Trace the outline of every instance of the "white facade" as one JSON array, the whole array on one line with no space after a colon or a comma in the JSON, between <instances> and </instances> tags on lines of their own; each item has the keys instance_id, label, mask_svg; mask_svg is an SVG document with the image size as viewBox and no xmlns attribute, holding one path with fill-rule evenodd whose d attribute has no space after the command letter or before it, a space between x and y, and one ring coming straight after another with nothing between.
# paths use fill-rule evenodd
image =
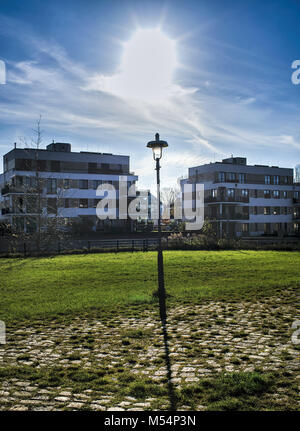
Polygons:
<instances>
[{"instance_id":1,"label":"white facade","mask_svg":"<svg viewBox=\"0 0 300 431\"><path fill-rule=\"evenodd\" d=\"M220 236L258 236L266 234L273 234L282 236L298 234L300 217L299 212L300 184L293 183L293 170L288 168L271 167L262 165L248 165L245 158L233 158L222 160L224 161L190 168L188 179L182 180L181 185L188 183L199 183L204 184L205 196L205 217L213 223ZM192 199L191 204L195 205Z\"/></svg>"},{"instance_id":2,"label":"white facade","mask_svg":"<svg viewBox=\"0 0 300 431\"><path fill-rule=\"evenodd\" d=\"M117 201L118 197L119 179L127 179L128 187L136 182L138 177L129 171L129 156L86 152L76 153L70 152L70 144L52 144L47 147L47 150L21 149L16 148L4 156L4 173L0 176L1 194L0 198L1 210L0 221L6 220L13 226L20 228L24 224L24 232L32 230L38 219L56 219L61 224L67 224L81 217L93 220L95 230L100 224L96 214L96 206L98 201L105 196L111 197L111 192L97 196L97 186L104 184L109 184L115 186ZM116 220L115 225L124 225L125 221L120 222ZM37 183L40 187L41 192L37 192Z\"/></svg>"}]
</instances>

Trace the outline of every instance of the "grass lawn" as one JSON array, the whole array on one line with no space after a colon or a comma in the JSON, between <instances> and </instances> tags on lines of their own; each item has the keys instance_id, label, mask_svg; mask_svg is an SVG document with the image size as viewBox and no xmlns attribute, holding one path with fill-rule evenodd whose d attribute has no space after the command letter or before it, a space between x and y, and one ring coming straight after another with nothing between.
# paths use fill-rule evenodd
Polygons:
<instances>
[{"instance_id":1,"label":"grass lawn","mask_svg":"<svg viewBox=\"0 0 300 431\"><path fill-rule=\"evenodd\" d=\"M136 253L70 255L38 258L0 259L0 319L8 323L15 323L30 319L65 318L84 313L108 313L132 309L139 310L156 305L156 300L153 294L157 288L157 273L156 252ZM300 252L258 251L241 251L164 251L165 281L169 303L193 303L205 300L227 300L234 301L255 299L276 294L277 291L282 293L285 288L299 289L300 279Z\"/></svg>"},{"instance_id":2,"label":"grass lawn","mask_svg":"<svg viewBox=\"0 0 300 431\"><path fill-rule=\"evenodd\" d=\"M157 295L157 252L135 253L87 254L36 258L0 259L0 317L7 325L7 342L3 350L3 361L0 365L0 389L4 395L0 400L0 409L25 407L32 410L37 405L52 409L71 409L69 401L75 399L79 409L90 409L100 398L106 407L135 403L145 403L145 409L167 410L169 405L166 379L160 376L165 364L158 314ZM297 306L300 283L300 252L264 251L164 251L164 258L172 365L180 366L175 393L178 407L184 410L296 410L300 402L296 367L299 348L290 343L292 321L297 318ZM30 386L30 395L19 389L26 384Z\"/></svg>"}]
</instances>

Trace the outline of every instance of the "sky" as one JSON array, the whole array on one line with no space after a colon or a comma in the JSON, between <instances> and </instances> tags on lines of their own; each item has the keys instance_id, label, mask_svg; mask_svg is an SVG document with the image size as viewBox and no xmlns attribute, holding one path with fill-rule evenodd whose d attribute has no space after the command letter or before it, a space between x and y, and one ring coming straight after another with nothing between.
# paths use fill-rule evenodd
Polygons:
<instances>
[{"instance_id":1,"label":"sky","mask_svg":"<svg viewBox=\"0 0 300 431\"><path fill-rule=\"evenodd\" d=\"M153 139L156 132L170 145L163 153L161 174L163 186L174 186L178 178L187 176L188 167L221 160L231 155L247 157L249 164L266 164L292 168L300 162L300 86L292 83L292 63L300 57L300 2L296 0L275 1L197 0L148 1L116 0L53 0L49 2L38 0L0 0L0 59L6 70L6 83L0 85L0 157L12 148L15 141L19 147L31 146L34 139L37 120L41 116L42 148L54 141L72 143L72 151L87 151L106 152L130 156L131 168L139 177L139 188L151 188L155 179L154 164L147 142Z\"/></svg>"}]
</instances>

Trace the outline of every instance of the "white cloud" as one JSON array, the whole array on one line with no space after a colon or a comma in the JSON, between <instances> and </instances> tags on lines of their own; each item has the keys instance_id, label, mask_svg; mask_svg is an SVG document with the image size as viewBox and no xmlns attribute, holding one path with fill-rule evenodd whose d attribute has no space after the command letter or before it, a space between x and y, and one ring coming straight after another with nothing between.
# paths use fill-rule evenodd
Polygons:
<instances>
[{"instance_id":1,"label":"white cloud","mask_svg":"<svg viewBox=\"0 0 300 431\"><path fill-rule=\"evenodd\" d=\"M105 91L105 80L113 79L115 75L104 77L101 71L92 71L73 61L61 47L27 35L25 43L31 43L37 54L34 61L24 60L8 64L8 84L1 87L0 100L0 115L3 123L20 132L32 128L38 116L42 113L42 125L47 135L54 139L63 138L74 143L74 147L80 150L87 142L91 151L106 151L130 155L133 168L140 177L141 183L145 186L152 181L154 175L152 159L145 147L147 141L152 139L156 131L160 132L162 139L168 140L169 146L162 161L164 169L164 181L168 183L187 173L187 168L234 153L260 158L264 150L269 154L272 147L282 152L299 149L298 108L290 117L289 127L281 118L280 112L273 110L270 104L262 104L262 100L268 97L268 88L263 94L263 87L259 89L260 94L255 93L244 84L236 83L227 76L222 78L223 86L219 89L217 76L206 77L204 72L199 70L199 82L205 83L200 91L194 84L190 87L174 81L168 90L168 96L159 101L131 98L117 92Z\"/></svg>"}]
</instances>

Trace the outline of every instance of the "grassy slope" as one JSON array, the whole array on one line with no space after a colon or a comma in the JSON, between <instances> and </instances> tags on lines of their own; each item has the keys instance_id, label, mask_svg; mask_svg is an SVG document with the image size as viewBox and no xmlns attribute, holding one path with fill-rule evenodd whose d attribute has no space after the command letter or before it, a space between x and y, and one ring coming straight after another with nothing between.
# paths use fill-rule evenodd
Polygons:
<instances>
[{"instance_id":1,"label":"grassy slope","mask_svg":"<svg viewBox=\"0 0 300 431\"><path fill-rule=\"evenodd\" d=\"M0 319L9 322L28 318L32 319L50 317L65 314L72 315L94 309L107 311L136 304L151 304L153 300L153 292L157 286L156 252L143 253L98 254L58 256L50 258L0 259ZM269 295L288 287L299 288L300 270L300 252L252 251L168 251L164 252L166 287L171 301L182 302L197 301L203 299L226 299L235 300L256 298L261 295Z\"/></svg>"}]
</instances>

